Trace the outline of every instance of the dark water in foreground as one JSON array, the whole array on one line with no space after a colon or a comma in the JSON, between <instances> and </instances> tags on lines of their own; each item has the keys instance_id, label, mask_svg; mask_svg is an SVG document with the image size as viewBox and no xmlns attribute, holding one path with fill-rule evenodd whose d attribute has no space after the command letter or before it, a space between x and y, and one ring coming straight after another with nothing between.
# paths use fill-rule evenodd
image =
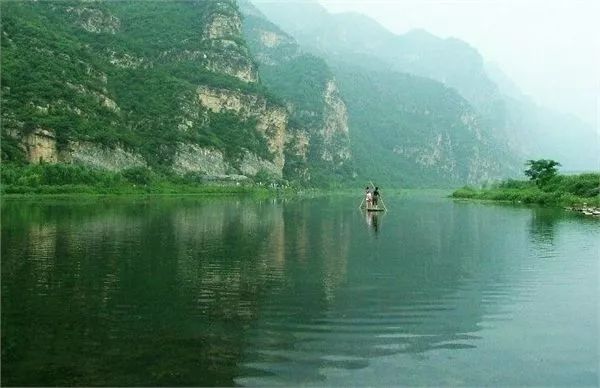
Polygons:
<instances>
[{"instance_id":1,"label":"dark water in foreground","mask_svg":"<svg viewBox=\"0 0 600 388\"><path fill-rule=\"evenodd\" d=\"M555 210L525 208L406 196L387 200L390 212L368 220L357 208L358 202L352 198L276 201L241 199L215 200L184 198L4 201L2 205L2 385L362 385L599 385L599 286L600 222Z\"/></svg>"}]
</instances>

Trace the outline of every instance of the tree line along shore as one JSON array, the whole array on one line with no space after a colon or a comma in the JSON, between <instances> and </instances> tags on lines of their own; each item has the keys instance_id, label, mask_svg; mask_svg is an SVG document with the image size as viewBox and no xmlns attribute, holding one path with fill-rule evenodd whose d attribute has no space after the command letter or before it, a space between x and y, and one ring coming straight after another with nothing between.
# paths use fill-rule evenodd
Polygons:
<instances>
[{"instance_id":1,"label":"tree line along shore","mask_svg":"<svg viewBox=\"0 0 600 388\"><path fill-rule=\"evenodd\" d=\"M518 180L510 179L482 188L476 188L468 186L463 187L453 192L452 197L456 198L515 202L519 203L547 205L552 206L563 206L569 210L578 211L590 215L600 215L600 173L588 173L573 175L566 175L558 174L557 168L560 164L550 160L541 160L535 161L531 160L526 163L529 168L524 173L530 178L526 180Z\"/></svg>"},{"instance_id":2,"label":"tree line along shore","mask_svg":"<svg viewBox=\"0 0 600 388\"><path fill-rule=\"evenodd\" d=\"M79 165L63 164L18 165L10 163L3 163L0 172L0 193L4 195L108 194L250 194L269 195L275 192L294 192L318 189L303 186L261 173L250 179L236 179L236 177L209 177L198 174L188 174L181 176L140 167L117 172L92 168ZM480 188L465 186L451 193L454 198L502 201L553 206L561 206L588 214L600 213L600 173L588 173L576 175L558 175L557 167L561 165L553 161L528 161L529 170L524 171L529 180L518 180L510 179ZM327 190L346 191L357 184L348 182L345 186L321 188Z\"/></svg>"}]
</instances>

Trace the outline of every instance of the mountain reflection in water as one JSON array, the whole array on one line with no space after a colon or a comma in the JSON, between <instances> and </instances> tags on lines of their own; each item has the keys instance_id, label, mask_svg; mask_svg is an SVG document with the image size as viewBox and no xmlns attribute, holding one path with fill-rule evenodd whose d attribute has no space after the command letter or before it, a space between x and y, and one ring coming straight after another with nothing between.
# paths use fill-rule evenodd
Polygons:
<instances>
[{"instance_id":1,"label":"mountain reflection in water","mask_svg":"<svg viewBox=\"0 0 600 388\"><path fill-rule=\"evenodd\" d=\"M329 384L333 385L446 384L595 384L598 376L598 328L597 283L598 223L571 217L559 211L451 202L443 198L405 198L388 200L395 211L384 214L359 213L352 199L276 200L171 198L97 199L86 201L4 201L2 207L2 385L202 385Z\"/></svg>"}]
</instances>

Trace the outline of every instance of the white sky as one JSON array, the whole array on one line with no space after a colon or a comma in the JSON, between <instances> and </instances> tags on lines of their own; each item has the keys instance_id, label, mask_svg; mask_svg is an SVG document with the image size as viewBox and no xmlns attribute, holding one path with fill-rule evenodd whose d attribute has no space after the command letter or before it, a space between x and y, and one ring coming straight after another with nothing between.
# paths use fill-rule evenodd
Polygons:
<instances>
[{"instance_id":1,"label":"white sky","mask_svg":"<svg viewBox=\"0 0 600 388\"><path fill-rule=\"evenodd\" d=\"M494 62L526 93L536 101L564 112L573 113L591 123L598 123L600 112L600 0L394 0L318 0L331 12L358 12L370 16L391 31L399 34L414 28L422 28L441 37L453 36L466 41L480 51L486 61Z\"/></svg>"}]
</instances>

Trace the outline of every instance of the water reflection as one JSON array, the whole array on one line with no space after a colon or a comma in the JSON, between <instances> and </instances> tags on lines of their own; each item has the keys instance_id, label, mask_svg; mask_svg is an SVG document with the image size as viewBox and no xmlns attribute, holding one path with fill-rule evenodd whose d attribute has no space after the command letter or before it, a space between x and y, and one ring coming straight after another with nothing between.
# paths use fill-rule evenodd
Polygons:
<instances>
[{"instance_id":1,"label":"water reflection","mask_svg":"<svg viewBox=\"0 0 600 388\"><path fill-rule=\"evenodd\" d=\"M375 212L364 211L367 225L374 231L374 232L376 236L379 230L379 213Z\"/></svg>"},{"instance_id":2,"label":"water reflection","mask_svg":"<svg viewBox=\"0 0 600 388\"><path fill-rule=\"evenodd\" d=\"M521 272L525 262L535 260L526 230L542 242L556 233L557 215L532 213L524 209L482 207L441 200L431 202L405 201L394 204L395 213L386 215L386 228L381 228L381 215L371 212L359 214L348 200L255 201L244 199L209 200L189 198L79 201L75 202L6 202L2 204L2 384L7 385L203 385L324 383L328 371L366 369L378 357L403 354L418 358L431 351L477 349L483 328L498 325L514 316L513 304L530 300L534 285L530 272ZM364 221L377 238L365 237Z\"/></svg>"},{"instance_id":3,"label":"water reflection","mask_svg":"<svg viewBox=\"0 0 600 388\"><path fill-rule=\"evenodd\" d=\"M563 211L559 209L545 208L540 207L532 209L529 227L530 234L533 242L540 244L552 244L554 239L555 231L555 226L558 220L560 220L560 212Z\"/></svg>"}]
</instances>

